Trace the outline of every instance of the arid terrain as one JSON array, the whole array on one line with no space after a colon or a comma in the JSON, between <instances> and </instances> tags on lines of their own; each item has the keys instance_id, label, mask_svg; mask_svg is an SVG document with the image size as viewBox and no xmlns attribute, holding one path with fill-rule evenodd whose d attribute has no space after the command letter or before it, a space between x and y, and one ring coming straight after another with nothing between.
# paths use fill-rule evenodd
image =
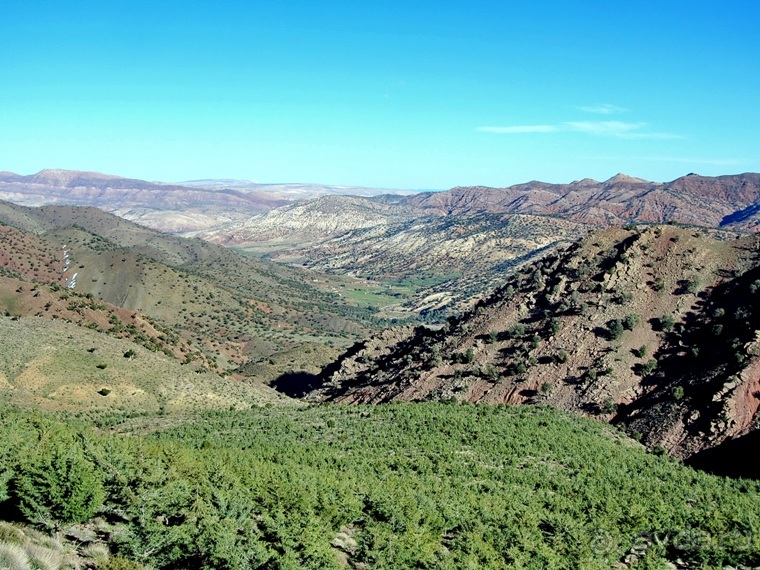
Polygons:
<instances>
[{"instance_id":1,"label":"arid terrain","mask_svg":"<svg viewBox=\"0 0 760 570\"><path fill-rule=\"evenodd\" d=\"M409 327L389 330L356 345L325 373L322 386L308 395L309 400L360 403L457 399L476 403L545 404L612 422L651 446L660 446L677 457L689 458L730 438L746 437L758 428L760 397L760 352L756 331L760 329L756 298L760 291L760 264L757 235L736 238L729 234L667 225L627 229L610 229L591 235L562 252L549 255L521 269L471 311L438 330Z\"/></svg>"},{"instance_id":2,"label":"arid terrain","mask_svg":"<svg viewBox=\"0 0 760 570\"><path fill-rule=\"evenodd\" d=\"M454 399L481 403L546 404L614 423L642 441L681 458L693 458L728 441L749 437L757 427L759 381L753 297L758 282L754 221L759 175L746 174L711 178L689 175L663 185L619 174L606 182L584 180L565 185L533 183L503 189L465 188L416 195L348 196L334 194L298 202L198 233L204 240L160 233L91 207L53 205L31 208L0 202L2 240L2 303L9 320L6 335L32 316L40 332L53 321L101 332L123 343L111 353L128 353L130 342L206 373L315 400L357 403ZM81 188L98 186L108 197L138 186L137 181L68 171L45 171L36 177L4 177L12 184ZM20 366L7 363L6 381L12 388ZM157 201L155 211L170 220L175 214ZM104 363L115 371L132 360L118 360ZM229 405L249 405L242 395ZM163 192L147 183L142 190Z\"/></svg>"}]
</instances>

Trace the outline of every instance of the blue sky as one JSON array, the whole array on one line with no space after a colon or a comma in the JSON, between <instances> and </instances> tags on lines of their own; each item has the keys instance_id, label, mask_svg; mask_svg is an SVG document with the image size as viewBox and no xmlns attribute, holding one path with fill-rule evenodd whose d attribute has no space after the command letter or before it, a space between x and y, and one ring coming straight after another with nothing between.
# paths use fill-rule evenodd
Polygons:
<instances>
[{"instance_id":1,"label":"blue sky","mask_svg":"<svg viewBox=\"0 0 760 570\"><path fill-rule=\"evenodd\" d=\"M142 179L172 181L206 178L240 178L268 182L313 182L393 188L442 189L460 185L504 186L535 179L561 183L585 177L605 179L619 172L663 182L693 171L707 176L760 170L760 3L753 1L613 0L416 2L298 1L184 1L4 0L0 5L0 169L27 174L46 168L93 170Z\"/></svg>"}]
</instances>

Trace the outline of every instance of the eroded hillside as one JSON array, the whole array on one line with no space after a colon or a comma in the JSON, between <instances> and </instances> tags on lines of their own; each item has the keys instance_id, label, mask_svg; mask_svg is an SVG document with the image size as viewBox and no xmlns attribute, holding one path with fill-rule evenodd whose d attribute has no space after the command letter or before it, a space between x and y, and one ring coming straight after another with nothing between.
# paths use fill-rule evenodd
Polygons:
<instances>
[{"instance_id":1,"label":"eroded hillside","mask_svg":"<svg viewBox=\"0 0 760 570\"><path fill-rule=\"evenodd\" d=\"M308 398L349 403L456 399L482 403L547 404L616 423L651 446L659 446L682 458L756 428L760 389L760 363L756 332L760 327L757 297L760 293L757 236L734 239L729 235L667 225L635 229L612 229L591 235L559 254L552 254L521 270L471 312L435 331L419 328L390 329L354 346L335 366L325 372L324 384Z\"/></svg>"},{"instance_id":2,"label":"eroded hillside","mask_svg":"<svg viewBox=\"0 0 760 570\"><path fill-rule=\"evenodd\" d=\"M453 311L465 309L502 280L505 272L560 244L568 245L587 230L583 224L548 216L526 215L482 214L455 216L430 215L402 203L403 198L374 199L332 196L282 208L221 230L199 234L213 242L237 247L277 261L306 267L322 272L366 277L385 283L413 282L419 285L402 300L407 309L423 313L438 310Z\"/></svg>"}]
</instances>

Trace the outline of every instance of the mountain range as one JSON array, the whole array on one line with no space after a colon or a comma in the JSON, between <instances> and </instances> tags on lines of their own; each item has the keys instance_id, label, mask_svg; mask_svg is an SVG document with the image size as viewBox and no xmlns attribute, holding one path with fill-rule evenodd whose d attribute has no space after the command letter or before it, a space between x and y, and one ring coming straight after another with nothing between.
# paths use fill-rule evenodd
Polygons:
<instances>
[{"instance_id":1,"label":"mountain range","mask_svg":"<svg viewBox=\"0 0 760 570\"><path fill-rule=\"evenodd\" d=\"M760 217L760 174L706 177L691 174L667 183L657 183L619 174L604 182L586 179L566 184L531 182L507 188L459 187L443 192L429 192L406 196L353 197L332 195L293 204L242 220L187 234L282 261L332 273L357 275L385 281L390 280L424 278L430 283L407 302L410 309L421 311L436 309L460 310L494 287L504 272L553 247L569 243L594 228L633 223L677 223L744 231L756 231Z\"/></svg>"},{"instance_id":2,"label":"mountain range","mask_svg":"<svg viewBox=\"0 0 760 570\"><path fill-rule=\"evenodd\" d=\"M248 181L228 180L203 180L176 184L158 183L93 172L52 169L46 169L32 175L20 175L9 172L0 172L0 199L30 206L57 204L94 206L149 227L172 233L215 227L220 224L244 220L257 213L268 211L295 201L309 199L325 194L377 195L387 191L359 187L306 184L260 184Z\"/></svg>"},{"instance_id":3,"label":"mountain range","mask_svg":"<svg viewBox=\"0 0 760 570\"><path fill-rule=\"evenodd\" d=\"M31 176L0 171L0 199L26 205L62 204L95 206L156 229L172 232L210 231L237 235L249 225L248 218L290 204L321 197L340 201L341 196L351 195L370 202L391 203L408 218L422 215L457 216L482 213L548 215L594 225L619 224L631 221L660 223L670 221L681 223L755 231L760 217L760 174L750 173L713 177L690 174L668 182L651 182L621 173L603 182L585 178L565 185L533 181L504 188L458 187L443 192L418 192L313 184L267 184L229 179L207 179L174 184L157 183L92 172L47 169Z\"/></svg>"},{"instance_id":4,"label":"mountain range","mask_svg":"<svg viewBox=\"0 0 760 570\"><path fill-rule=\"evenodd\" d=\"M106 334L118 343L102 363L116 375L109 379L122 395L150 387L121 370L130 362L110 357L138 348L211 375L208 401L239 407L274 399L273 392L234 393L224 379L267 388L264 383L308 400L351 403L430 399L513 404L546 404L613 423L644 442L688 461L722 463L721 449L753 440L758 432L758 317L753 296L760 290L757 230L760 211L760 174L713 177L688 175L668 183L654 183L620 174L602 183L587 179L563 185L534 182L502 189L472 187L407 195L346 196L333 194L292 203L256 205L250 192L155 184L98 174L48 170L30 177L1 173L0 188L26 200L76 201L81 204L28 207L0 201L0 226L3 242L0 301L7 317L2 334L19 339L67 334L74 340L77 363L98 364L81 349L95 342L71 331ZM17 399L30 392L52 407L86 392L90 402L103 403L92 391L108 377L89 375L88 387L60 388L61 380L19 385L23 369L53 370L48 341L32 350L45 358L5 362L3 384ZM116 206L148 210L162 226L176 225L179 212L201 212L207 220L180 236L159 232L103 211ZM164 383L148 399L153 407L184 400ZM438 325L390 327L391 319L418 314ZM64 327L66 332L46 333L47 327ZM205 401L190 389L189 401Z\"/></svg>"}]
</instances>

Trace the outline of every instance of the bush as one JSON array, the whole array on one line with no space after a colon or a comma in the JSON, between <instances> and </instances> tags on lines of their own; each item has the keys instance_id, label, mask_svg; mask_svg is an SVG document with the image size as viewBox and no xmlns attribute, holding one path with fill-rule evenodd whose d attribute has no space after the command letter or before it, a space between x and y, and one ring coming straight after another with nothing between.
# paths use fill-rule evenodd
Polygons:
<instances>
[{"instance_id":1,"label":"bush","mask_svg":"<svg viewBox=\"0 0 760 570\"><path fill-rule=\"evenodd\" d=\"M625 316L622 323L624 327L628 330L632 330L640 324L641 319L640 315L636 314L637 313L633 313Z\"/></svg>"},{"instance_id":2,"label":"bush","mask_svg":"<svg viewBox=\"0 0 760 570\"><path fill-rule=\"evenodd\" d=\"M663 331L671 331L675 325L675 321L672 316L667 315L660 318L660 326Z\"/></svg>"},{"instance_id":3,"label":"bush","mask_svg":"<svg viewBox=\"0 0 760 570\"><path fill-rule=\"evenodd\" d=\"M30 521L82 522L92 517L101 505L103 498L103 485L93 466L71 442L60 441L51 446L42 446L33 457L21 463L11 483L13 497L21 513Z\"/></svg>"},{"instance_id":4,"label":"bush","mask_svg":"<svg viewBox=\"0 0 760 570\"><path fill-rule=\"evenodd\" d=\"M647 376L651 375L654 371L657 365L657 360L651 359L645 363L642 367L642 375L646 377Z\"/></svg>"},{"instance_id":5,"label":"bush","mask_svg":"<svg viewBox=\"0 0 760 570\"><path fill-rule=\"evenodd\" d=\"M508 332L511 338L517 338L521 337L526 334L527 328L525 324L521 323L517 323L511 327Z\"/></svg>"},{"instance_id":6,"label":"bush","mask_svg":"<svg viewBox=\"0 0 760 570\"><path fill-rule=\"evenodd\" d=\"M685 288L686 292L690 294L696 294L700 288L701 282L700 277L696 277L688 281L687 282Z\"/></svg>"},{"instance_id":7,"label":"bush","mask_svg":"<svg viewBox=\"0 0 760 570\"><path fill-rule=\"evenodd\" d=\"M624 331L623 323L618 319L614 319L608 323L608 333L610 340L616 340L620 339Z\"/></svg>"}]
</instances>

